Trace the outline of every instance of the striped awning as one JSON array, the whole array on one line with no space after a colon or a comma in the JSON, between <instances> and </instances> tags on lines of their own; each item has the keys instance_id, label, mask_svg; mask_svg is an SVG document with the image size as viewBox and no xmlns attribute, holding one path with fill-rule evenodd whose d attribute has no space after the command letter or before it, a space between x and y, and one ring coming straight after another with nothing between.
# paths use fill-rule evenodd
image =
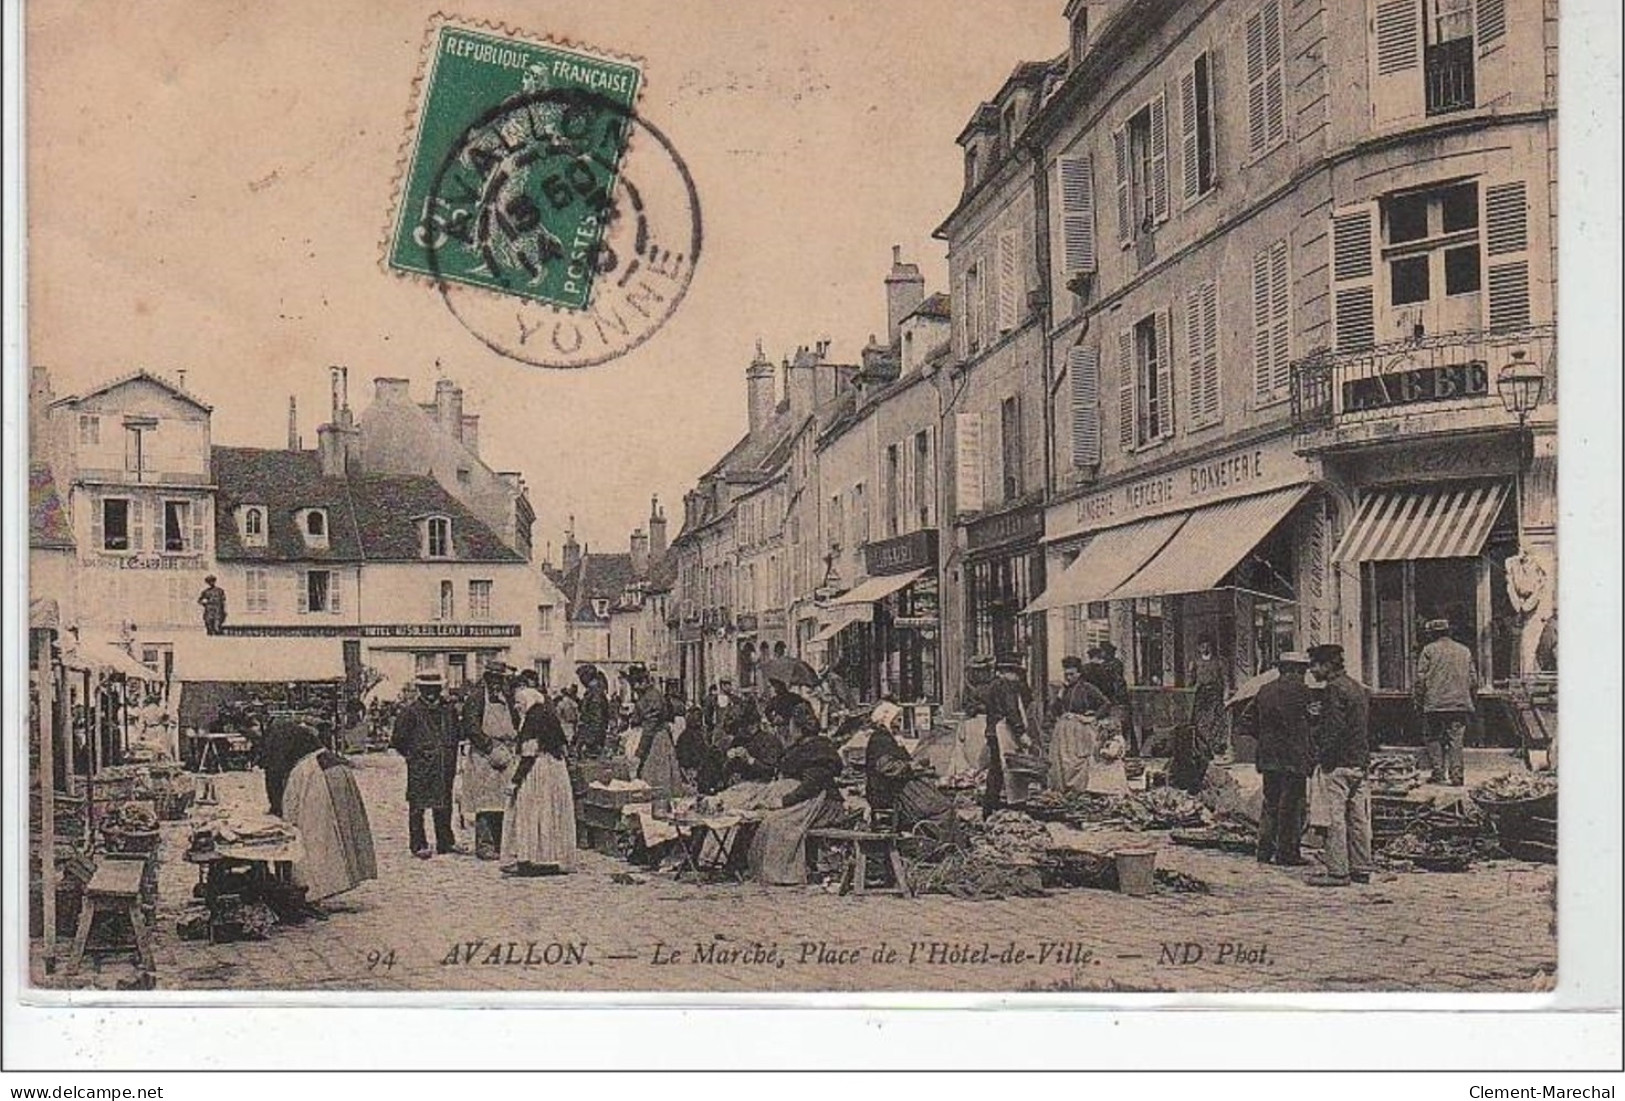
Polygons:
<instances>
[{"instance_id":1,"label":"striped awning","mask_svg":"<svg viewBox=\"0 0 1625 1101\"><path fill-rule=\"evenodd\" d=\"M1384 561L1476 557L1483 547L1507 496L1507 484L1499 482L1450 484L1430 489L1381 491L1368 495L1332 557L1339 561Z\"/></svg>"}]
</instances>

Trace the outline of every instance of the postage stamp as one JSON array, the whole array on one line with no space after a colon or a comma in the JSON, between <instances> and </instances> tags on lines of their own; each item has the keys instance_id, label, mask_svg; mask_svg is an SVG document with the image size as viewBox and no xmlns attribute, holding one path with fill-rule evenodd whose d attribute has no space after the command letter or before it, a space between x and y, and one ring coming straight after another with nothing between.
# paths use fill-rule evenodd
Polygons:
<instances>
[{"instance_id":1,"label":"postage stamp","mask_svg":"<svg viewBox=\"0 0 1625 1101\"><path fill-rule=\"evenodd\" d=\"M667 137L634 110L644 76L636 61L589 53L539 40L436 21L387 255L391 269L430 280L450 312L489 350L532 365L556 369L607 363L643 343L670 317L686 292L701 246L699 203L687 168Z\"/></svg>"},{"instance_id":2,"label":"postage stamp","mask_svg":"<svg viewBox=\"0 0 1625 1101\"><path fill-rule=\"evenodd\" d=\"M412 157L397 213L387 262L395 269L574 309L588 305L596 273L595 260L629 132L627 125L643 76L636 65L446 23L436 27L431 67L423 87Z\"/></svg>"}]
</instances>

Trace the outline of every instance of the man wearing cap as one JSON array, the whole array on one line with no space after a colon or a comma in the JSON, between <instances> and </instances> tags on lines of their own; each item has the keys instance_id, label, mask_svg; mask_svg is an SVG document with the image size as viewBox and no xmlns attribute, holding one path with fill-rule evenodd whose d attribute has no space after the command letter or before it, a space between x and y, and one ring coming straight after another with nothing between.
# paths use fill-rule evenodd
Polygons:
<instances>
[{"instance_id":1,"label":"man wearing cap","mask_svg":"<svg viewBox=\"0 0 1625 1101\"><path fill-rule=\"evenodd\" d=\"M442 699L443 677L437 672L422 672L416 676L417 698L402 709L394 725L390 746L406 759L410 846L413 854L423 860L431 857L422 817L426 810L432 814L435 833L435 850L442 854L467 851L458 848L452 828L452 793L457 766L458 734L456 717Z\"/></svg>"},{"instance_id":2,"label":"man wearing cap","mask_svg":"<svg viewBox=\"0 0 1625 1101\"><path fill-rule=\"evenodd\" d=\"M1372 865L1372 836L1369 787L1367 776L1370 758L1369 727L1369 701L1366 689L1346 673L1342 646L1328 644L1310 648L1311 672L1325 684L1317 742L1319 762L1325 781L1329 820L1323 856L1327 873L1306 880L1313 887L1336 887L1369 882Z\"/></svg>"},{"instance_id":3,"label":"man wearing cap","mask_svg":"<svg viewBox=\"0 0 1625 1101\"><path fill-rule=\"evenodd\" d=\"M1427 622L1423 631L1429 640L1418 657L1413 689L1415 705L1424 720L1434 783L1461 787L1464 783L1463 748L1466 731L1475 710L1478 679L1472 655L1468 648L1451 637L1449 620L1435 619Z\"/></svg>"},{"instance_id":4,"label":"man wearing cap","mask_svg":"<svg viewBox=\"0 0 1625 1101\"><path fill-rule=\"evenodd\" d=\"M607 680L595 665L585 664L577 668L577 677L583 689L577 721L577 754L583 760L597 759L603 755L613 715L612 707L608 697Z\"/></svg>"},{"instance_id":5,"label":"man wearing cap","mask_svg":"<svg viewBox=\"0 0 1625 1101\"><path fill-rule=\"evenodd\" d=\"M469 748L465 763L463 794L464 808L475 813L476 856L482 860L499 860L504 815L507 806L513 767L517 756L519 722L508 689L509 666L493 659L486 664L481 683L474 688L464 705L462 736Z\"/></svg>"},{"instance_id":6,"label":"man wearing cap","mask_svg":"<svg viewBox=\"0 0 1625 1101\"><path fill-rule=\"evenodd\" d=\"M204 578L205 585L196 602L203 608L203 617L206 635L221 635L226 619L226 594L216 583L218 579L213 575L209 575Z\"/></svg>"},{"instance_id":7,"label":"man wearing cap","mask_svg":"<svg viewBox=\"0 0 1625 1101\"><path fill-rule=\"evenodd\" d=\"M658 796L665 797L681 794L684 787L672 732L672 709L667 696L642 664L634 663L625 669L622 675L626 680L634 697L631 725L640 729L642 736L636 759L636 776L648 783Z\"/></svg>"},{"instance_id":8,"label":"man wearing cap","mask_svg":"<svg viewBox=\"0 0 1625 1101\"><path fill-rule=\"evenodd\" d=\"M1310 663L1307 653L1292 651L1281 654L1277 662L1278 678L1259 687L1255 705L1258 733L1256 766L1263 779L1263 796L1256 857L1259 862L1298 867L1307 863L1300 850L1307 799L1307 779L1315 765L1315 753L1310 722L1310 693L1304 678Z\"/></svg>"}]
</instances>

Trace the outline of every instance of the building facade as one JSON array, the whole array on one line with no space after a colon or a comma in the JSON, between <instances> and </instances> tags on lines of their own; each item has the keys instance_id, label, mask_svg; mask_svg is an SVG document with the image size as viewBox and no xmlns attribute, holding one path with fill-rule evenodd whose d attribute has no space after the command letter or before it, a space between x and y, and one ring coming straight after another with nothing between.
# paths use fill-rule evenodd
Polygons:
<instances>
[{"instance_id":1,"label":"building facade","mask_svg":"<svg viewBox=\"0 0 1625 1101\"><path fill-rule=\"evenodd\" d=\"M1179 685L1198 638L1209 636L1240 678L1267 666L1282 650L1338 640L1358 673L1379 692L1407 689L1420 622L1446 617L1494 678L1523 672L1550 601L1555 510L1554 148L1555 21L1540 3L1425 0L1342 5L1251 0L1180 4L1153 0L1076 32L1064 75L1020 140L1039 156L1052 379L1051 495L1044 527L1050 586L1030 610L1047 618L1054 678L1060 654L1110 636L1125 652L1138 685ZM1510 595L1533 578L1543 586L1545 608ZM1070 15L1086 21L1092 5L1073 4ZM1519 393L1539 399L1513 413Z\"/></svg>"}]
</instances>

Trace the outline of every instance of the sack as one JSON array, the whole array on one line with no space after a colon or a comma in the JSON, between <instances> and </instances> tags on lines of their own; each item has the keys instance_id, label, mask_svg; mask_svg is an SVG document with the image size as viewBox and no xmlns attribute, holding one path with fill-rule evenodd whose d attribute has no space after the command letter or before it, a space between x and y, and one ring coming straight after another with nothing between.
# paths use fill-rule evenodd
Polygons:
<instances>
[{"instance_id":1,"label":"sack","mask_svg":"<svg viewBox=\"0 0 1625 1101\"><path fill-rule=\"evenodd\" d=\"M490 766L497 771L502 771L511 766L514 760L513 750L504 742L495 742L487 757Z\"/></svg>"}]
</instances>

